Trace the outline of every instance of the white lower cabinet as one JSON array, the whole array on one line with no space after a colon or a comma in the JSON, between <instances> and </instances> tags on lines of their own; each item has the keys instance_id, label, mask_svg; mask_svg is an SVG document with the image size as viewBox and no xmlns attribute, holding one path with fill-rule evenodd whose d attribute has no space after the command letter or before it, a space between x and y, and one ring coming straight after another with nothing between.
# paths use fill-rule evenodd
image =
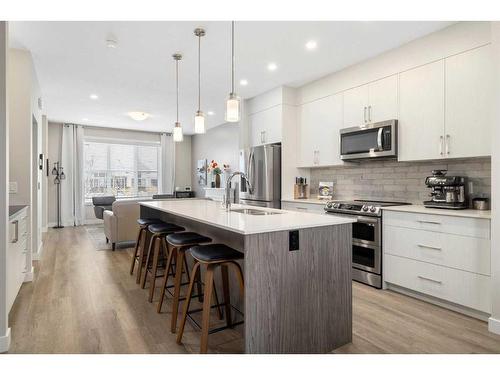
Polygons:
<instances>
[{"instance_id":1,"label":"white lower cabinet","mask_svg":"<svg viewBox=\"0 0 500 375\"><path fill-rule=\"evenodd\" d=\"M19 291L24 280L27 269L27 253L29 249L28 222L27 213L27 209L23 207L23 209L11 217L9 221L9 242L6 255L7 265L7 312L9 312Z\"/></svg>"},{"instance_id":2,"label":"white lower cabinet","mask_svg":"<svg viewBox=\"0 0 500 375\"><path fill-rule=\"evenodd\" d=\"M383 277L385 282L485 313L491 313L490 270L491 266L490 251L490 221L486 219L469 218L438 215L385 211L383 215Z\"/></svg>"},{"instance_id":3,"label":"white lower cabinet","mask_svg":"<svg viewBox=\"0 0 500 375\"><path fill-rule=\"evenodd\" d=\"M490 278L486 276L441 266L406 258L385 254L384 259L385 277L385 281L400 286L447 301L490 314L491 310L491 301Z\"/></svg>"}]
</instances>

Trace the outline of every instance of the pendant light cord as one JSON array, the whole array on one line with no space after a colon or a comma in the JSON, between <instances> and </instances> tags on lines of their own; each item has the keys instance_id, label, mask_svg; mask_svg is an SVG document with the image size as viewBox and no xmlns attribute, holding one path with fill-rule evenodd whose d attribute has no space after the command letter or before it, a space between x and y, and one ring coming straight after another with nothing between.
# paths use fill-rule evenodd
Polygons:
<instances>
[{"instance_id":1,"label":"pendant light cord","mask_svg":"<svg viewBox=\"0 0 500 375\"><path fill-rule=\"evenodd\" d=\"M198 111L201 111L201 34L199 34L198 37Z\"/></svg>"},{"instance_id":2,"label":"pendant light cord","mask_svg":"<svg viewBox=\"0 0 500 375\"><path fill-rule=\"evenodd\" d=\"M231 77L231 93L234 93L234 64L235 60L234 51L234 21L232 21L231 34L231 41L232 39L231 46L232 61L232 65L231 72L232 72Z\"/></svg>"},{"instance_id":3,"label":"pendant light cord","mask_svg":"<svg viewBox=\"0 0 500 375\"><path fill-rule=\"evenodd\" d=\"M180 60L176 59L176 114L177 124L179 121L179 84L178 69L178 65L179 61Z\"/></svg>"}]
</instances>

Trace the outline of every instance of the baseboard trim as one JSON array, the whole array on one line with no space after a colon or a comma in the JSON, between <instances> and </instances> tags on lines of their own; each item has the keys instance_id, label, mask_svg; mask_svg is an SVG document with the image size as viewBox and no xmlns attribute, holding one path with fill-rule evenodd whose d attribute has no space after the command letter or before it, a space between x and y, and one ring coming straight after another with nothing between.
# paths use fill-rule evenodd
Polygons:
<instances>
[{"instance_id":1,"label":"baseboard trim","mask_svg":"<svg viewBox=\"0 0 500 375\"><path fill-rule=\"evenodd\" d=\"M11 338L11 330L12 329L8 328L7 329L5 336L0 336L0 353L3 353L8 352L9 348L10 348Z\"/></svg>"},{"instance_id":2,"label":"baseboard trim","mask_svg":"<svg viewBox=\"0 0 500 375\"><path fill-rule=\"evenodd\" d=\"M480 320L487 322L490 318L490 314L463 306L431 296L396 285L395 284L387 283L387 289L430 303L471 317Z\"/></svg>"},{"instance_id":3,"label":"baseboard trim","mask_svg":"<svg viewBox=\"0 0 500 375\"><path fill-rule=\"evenodd\" d=\"M37 261L41 259L41 257L43 250L43 242L42 242L39 247L37 252L32 253L32 259L33 261Z\"/></svg>"},{"instance_id":4,"label":"baseboard trim","mask_svg":"<svg viewBox=\"0 0 500 375\"><path fill-rule=\"evenodd\" d=\"M34 266L33 268L32 266L30 271L25 273L24 280L24 282L32 282L34 277Z\"/></svg>"},{"instance_id":5,"label":"baseboard trim","mask_svg":"<svg viewBox=\"0 0 500 375\"><path fill-rule=\"evenodd\" d=\"M493 333L500 335L500 320L490 317L488 320L488 330Z\"/></svg>"}]
</instances>

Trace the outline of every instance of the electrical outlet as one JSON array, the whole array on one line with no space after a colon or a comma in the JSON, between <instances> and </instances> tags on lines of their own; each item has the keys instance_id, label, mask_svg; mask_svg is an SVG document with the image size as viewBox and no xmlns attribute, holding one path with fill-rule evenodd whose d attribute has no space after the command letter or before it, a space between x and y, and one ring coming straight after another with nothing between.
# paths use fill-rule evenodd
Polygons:
<instances>
[{"instance_id":1,"label":"electrical outlet","mask_svg":"<svg viewBox=\"0 0 500 375\"><path fill-rule=\"evenodd\" d=\"M299 230L289 231L289 251L295 251L299 250Z\"/></svg>"},{"instance_id":2,"label":"electrical outlet","mask_svg":"<svg viewBox=\"0 0 500 375\"><path fill-rule=\"evenodd\" d=\"M18 192L18 187L17 182L9 182L9 193L14 194Z\"/></svg>"}]
</instances>

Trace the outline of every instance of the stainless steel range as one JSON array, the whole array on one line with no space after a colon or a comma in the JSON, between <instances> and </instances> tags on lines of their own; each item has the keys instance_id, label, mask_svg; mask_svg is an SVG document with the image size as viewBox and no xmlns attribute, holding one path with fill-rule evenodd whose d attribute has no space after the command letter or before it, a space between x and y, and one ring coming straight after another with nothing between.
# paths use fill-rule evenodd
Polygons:
<instances>
[{"instance_id":1,"label":"stainless steel range","mask_svg":"<svg viewBox=\"0 0 500 375\"><path fill-rule=\"evenodd\" d=\"M353 224L352 267L353 265L353 280L358 281L377 288L382 288L382 207L404 205L409 203L380 201L358 200L352 201L327 201L325 208L326 213L341 216L347 216L356 218L357 222Z\"/></svg>"}]
</instances>

